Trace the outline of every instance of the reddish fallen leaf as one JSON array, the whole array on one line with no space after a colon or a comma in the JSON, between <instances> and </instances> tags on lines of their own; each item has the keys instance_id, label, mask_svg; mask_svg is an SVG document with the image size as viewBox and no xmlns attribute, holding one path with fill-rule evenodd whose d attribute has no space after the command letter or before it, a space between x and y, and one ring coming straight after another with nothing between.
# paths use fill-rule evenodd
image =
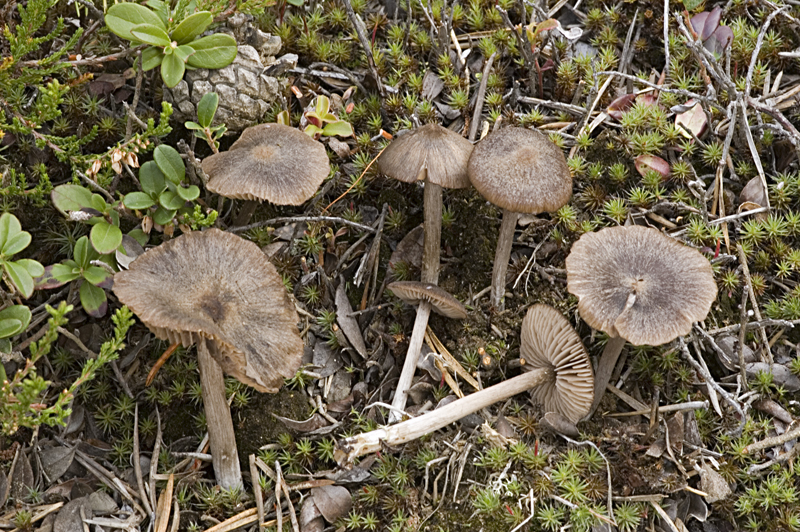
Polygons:
<instances>
[{"instance_id":1,"label":"reddish fallen leaf","mask_svg":"<svg viewBox=\"0 0 800 532\"><path fill-rule=\"evenodd\" d=\"M608 115L617 120L620 121L624 112L631 108L636 97L636 94L626 94L617 98L608 106L606 111Z\"/></svg>"},{"instance_id":2,"label":"reddish fallen leaf","mask_svg":"<svg viewBox=\"0 0 800 532\"><path fill-rule=\"evenodd\" d=\"M670 174L670 167L668 162L658 156L650 155L641 155L635 158L635 166L640 175L644 176L649 171L655 171L661 174L663 180L668 179Z\"/></svg>"},{"instance_id":3,"label":"reddish fallen leaf","mask_svg":"<svg viewBox=\"0 0 800 532\"><path fill-rule=\"evenodd\" d=\"M352 507L352 497L349 491L342 486L330 485L311 489L311 494L314 498L314 503L322 514L326 521L332 523L349 513Z\"/></svg>"}]
</instances>

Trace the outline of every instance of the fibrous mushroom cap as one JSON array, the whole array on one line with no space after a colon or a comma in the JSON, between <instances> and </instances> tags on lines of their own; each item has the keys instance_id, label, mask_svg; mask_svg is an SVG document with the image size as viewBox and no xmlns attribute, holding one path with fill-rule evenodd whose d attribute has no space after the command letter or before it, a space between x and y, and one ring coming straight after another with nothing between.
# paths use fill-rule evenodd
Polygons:
<instances>
[{"instance_id":1,"label":"fibrous mushroom cap","mask_svg":"<svg viewBox=\"0 0 800 532\"><path fill-rule=\"evenodd\" d=\"M397 180L409 183L424 179L446 188L456 189L470 187L470 182L467 173L467 165L474 146L466 139L454 132L437 124L427 124L410 133L397 137L385 150L377 161L381 172Z\"/></svg>"},{"instance_id":2,"label":"fibrous mushroom cap","mask_svg":"<svg viewBox=\"0 0 800 532\"><path fill-rule=\"evenodd\" d=\"M282 124L268 123L247 128L228 151L212 155L203 160L202 168L209 178L206 188L210 191L233 199L265 200L278 205L300 205L313 196L330 171L330 163L323 145L300 131Z\"/></svg>"},{"instance_id":3,"label":"fibrous mushroom cap","mask_svg":"<svg viewBox=\"0 0 800 532\"><path fill-rule=\"evenodd\" d=\"M301 361L304 347L297 330L298 315L288 297L280 276L256 245L235 235L214 229L202 232L191 232L149 250L132 262L129 269L115 274L114 292L159 338L182 343L186 348L204 337L212 355L225 372L260 391L277 392L285 379L294 375Z\"/></svg>"},{"instance_id":4,"label":"fibrous mushroom cap","mask_svg":"<svg viewBox=\"0 0 800 532\"><path fill-rule=\"evenodd\" d=\"M640 226L608 227L598 232L584 234L574 245L566 261L568 291L579 298L578 309L582 318L592 327L603 331L614 337L620 336L635 345L661 345L689 332L693 322L705 319L716 296L717 290L710 263L703 255L654 229Z\"/></svg>"},{"instance_id":5,"label":"fibrous mushroom cap","mask_svg":"<svg viewBox=\"0 0 800 532\"><path fill-rule=\"evenodd\" d=\"M490 202L511 212L535 214L557 210L569 201L572 191L572 179L562 151L544 135L537 131L518 127L507 127L489 135L476 146L469 162L468 173L473 186Z\"/></svg>"},{"instance_id":6,"label":"fibrous mushroom cap","mask_svg":"<svg viewBox=\"0 0 800 532\"><path fill-rule=\"evenodd\" d=\"M431 304L432 309L439 314L449 318L458 319L467 319L467 313L465 307L456 299L450 294L436 285L414 281L399 281L388 284L387 288L392 291L395 295L407 303L413 305L417 305L422 301L426 301Z\"/></svg>"},{"instance_id":7,"label":"fibrous mushroom cap","mask_svg":"<svg viewBox=\"0 0 800 532\"><path fill-rule=\"evenodd\" d=\"M591 363L579 336L567 320L555 308L538 303L529 309L522 323L520 352L526 363L523 367L528 369L553 368L554 378L533 389L531 393L544 407L546 411L556 412L565 416L573 422L579 421L589 412L594 396L594 378Z\"/></svg>"}]
</instances>

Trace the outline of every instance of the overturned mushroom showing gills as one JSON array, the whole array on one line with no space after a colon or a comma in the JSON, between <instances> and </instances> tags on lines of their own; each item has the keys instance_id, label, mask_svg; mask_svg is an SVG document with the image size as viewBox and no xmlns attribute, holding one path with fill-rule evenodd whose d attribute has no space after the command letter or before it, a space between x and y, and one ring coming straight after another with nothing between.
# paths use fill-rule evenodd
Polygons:
<instances>
[{"instance_id":1,"label":"overturned mushroom showing gills","mask_svg":"<svg viewBox=\"0 0 800 532\"><path fill-rule=\"evenodd\" d=\"M584 234L574 245L566 261L568 291L579 298L578 309L581 316L591 327L607 333L610 337L599 363L595 383L595 397L589 416L596 410L608 383L619 355L626 340L635 345L662 345L690 332L693 322L704 320L718 294L710 263L703 255L654 229L640 226L608 227L597 232Z\"/></svg>"},{"instance_id":2,"label":"overturned mushroom showing gills","mask_svg":"<svg viewBox=\"0 0 800 532\"><path fill-rule=\"evenodd\" d=\"M269 123L247 128L228 150L205 158L202 163L202 168L209 178L206 188L212 192L228 198L250 200L241 209L234 221L235 225L245 225L254 211L258 201L266 201L278 205L300 205L313 196L330 171L330 163L324 145L298 130L281 124Z\"/></svg>"},{"instance_id":3,"label":"overturned mushroom showing gills","mask_svg":"<svg viewBox=\"0 0 800 532\"><path fill-rule=\"evenodd\" d=\"M148 251L132 262L128 270L115 275L114 292L159 338L188 347L196 342L203 398L215 475L218 483L226 489L242 485L232 421L225 394L223 371L262 392L276 392L286 379L294 375L302 359L303 347L297 328L298 316L287 295L279 274L256 245L232 234L212 229L206 231L188 233Z\"/></svg>"},{"instance_id":4,"label":"overturned mushroom showing gills","mask_svg":"<svg viewBox=\"0 0 800 532\"><path fill-rule=\"evenodd\" d=\"M552 410L572 420L584 414L591 402L591 391L593 387L591 364L577 334L563 317L554 309L541 304L529 309L523 324L521 354L532 368L515 377L460 399L413 419L341 440L337 446L336 459L340 466L351 462L357 457L380 450L382 444L393 446L406 443L443 427L481 409L531 389L547 410Z\"/></svg>"},{"instance_id":5,"label":"overturned mushroom showing gills","mask_svg":"<svg viewBox=\"0 0 800 532\"><path fill-rule=\"evenodd\" d=\"M520 213L535 214L557 210L569 201L572 191L572 179L562 151L545 136L537 131L518 127L507 127L489 135L476 146L470 159L468 171L472 184L487 200L503 209L503 218L499 235L493 267L491 300L494 307L502 311L507 268L510 257L515 227Z\"/></svg>"},{"instance_id":6,"label":"overturned mushroom showing gills","mask_svg":"<svg viewBox=\"0 0 800 532\"><path fill-rule=\"evenodd\" d=\"M404 410L408 396L407 392L413 379L427 324L428 319L431 309L443 316L455 319L467 319L466 310L462 304L446 291L433 284L413 281L404 281L391 283L386 287L405 302L411 305L419 305L405 361L395 392L392 405L396 410L390 414L390 421L395 421L399 419L398 412Z\"/></svg>"}]
</instances>

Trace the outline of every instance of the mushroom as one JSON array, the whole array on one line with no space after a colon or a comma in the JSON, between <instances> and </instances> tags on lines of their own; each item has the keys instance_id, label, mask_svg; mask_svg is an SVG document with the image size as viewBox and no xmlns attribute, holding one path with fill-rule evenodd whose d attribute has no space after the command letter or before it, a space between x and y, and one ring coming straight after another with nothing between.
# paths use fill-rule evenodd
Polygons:
<instances>
[{"instance_id":1,"label":"mushroom","mask_svg":"<svg viewBox=\"0 0 800 532\"><path fill-rule=\"evenodd\" d=\"M455 189L469 187L470 183L467 173L468 162L473 149L472 143L456 133L437 124L427 124L406 135L400 136L387 147L377 161L381 172L402 182L412 183L420 180L424 181L424 237L421 282L435 285L438 281L440 261L442 208L442 187ZM399 403L394 405L400 412L405 406L407 385L410 385L419 355L419 345L415 351L411 342L394 399ZM419 305L414 327L414 331L420 330L424 332L431 309L426 301ZM394 410L390 415L390 419L396 419L397 415Z\"/></svg>"},{"instance_id":2,"label":"mushroom","mask_svg":"<svg viewBox=\"0 0 800 532\"><path fill-rule=\"evenodd\" d=\"M520 352L530 370L510 379L452 402L416 418L341 440L336 451L336 460L342 466L359 456L380 450L382 444L391 446L406 443L443 427L468 415L530 389L547 410L552 410L572 420L577 420L587 411L592 399L593 377L589 358L577 334L566 319L556 310L545 305L536 305L531 308L523 321Z\"/></svg>"},{"instance_id":3,"label":"mushroom","mask_svg":"<svg viewBox=\"0 0 800 532\"><path fill-rule=\"evenodd\" d=\"M330 172L330 163L324 146L299 130L281 124L269 123L248 127L227 151L211 155L203 160L202 167L209 179L206 186L209 191L228 198L249 200L235 216L234 225L243 225L248 222L257 205L256 200L265 200L277 205L300 205L312 197Z\"/></svg>"},{"instance_id":4,"label":"mushroom","mask_svg":"<svg viewBox=\"0 0 800 532\"><path fill-rule=\"evenodd\" d=\"M190 232L147 251L131 263L129 269L115 274L114 292L158 337L187 347L196 342L204 406L215 475L220 485L225 488L241 486L242 482L231 416L225 394L223 371L262 392L276 392L287 378L293 376L299 366L304 347L297 330L298 315L288 297L280 276L256 245L235 235L214 229L202 232Z\"/></svg>"},{"instance_id":5,"label":"mushroom","mask_svg":"<svg viewBox=\"0 0 800 532\"><path fill-rule=\"evenodd\" d=\"M654 229L640 226L618 226L583 235L574 245L566 261L568 291L579 298L578 310L582 318L592 327L607 333L610 337L598 364L594 401L589 416L596 410L610 378L619 355L626 340L635 345L661 345L690 332L693 322L704 320L718 294L710 263L703 255Z\"/></svg>"},{"instance_id":6,"label":"mushroom","mask_svg":"<svg viewBox=\"0 0 800 532\"><path fill-rule=\"evenodd\" d=\"M503 309L503 299L506 273L511 251L514 231L520 213L536 214L555 211L568 202L572 191L572 180L562 151L544 135L537 131L518 127L507 127L489 135L476 146L470 159L468 169L469 177L473 185L487 200L503 209L503 218L498 239L493 268L491 297L492 305L499 310Z\"/></svg>"},{"instance_id":7,"label":"mushroom","mask_svg":"<svg viewBox=\"0 0 800 532\"><path fill-rule=\"evenodd\" d=\"M392 282L386 287L406 303L419 306L404 365L396 387L392 405L394 409L390 415L390 421L396 421L406 405L409 389L414 375L426 328L429 314L431 309L443 316L455 319L463 319L467 318L466 310L462 304L446 291L433 284L413 281ZM420 309L425 305L424 320L420 319ZM413 365L409 364L413 353Z\"/></svg>"}]
</instances>

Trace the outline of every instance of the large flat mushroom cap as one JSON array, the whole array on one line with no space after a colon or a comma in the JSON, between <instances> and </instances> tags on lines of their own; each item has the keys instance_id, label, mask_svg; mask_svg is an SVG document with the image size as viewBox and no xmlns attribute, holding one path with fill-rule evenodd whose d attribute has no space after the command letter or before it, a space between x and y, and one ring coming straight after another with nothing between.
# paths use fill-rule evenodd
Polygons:
<instances>
[{"instance_id":1,"label":"large flat mushroom cap","mask_svg":"<svg viewBox=\"0 0 800 532\"><path fill-rule=\"evenodd\" d=\"M476 146L470 159L468 173L473 186L490 202L511 212L535 214L555 211L568 202L572 192L572 179L562 151L544 135L540 132L519 127L506 127L489 135Z\"/></svg>"},{"instance_id":2,"label":"large flat mushroom cap","mask_svg":"<svg viewBox=\"0 0 800 532\"><path fill-rule=\"evenodd\" d=\"M209 178L206 188L212 192L229 198L252 200L265 200L278 205L300 205L313 196L330 171L330 162L323 145L300 131L282 124L268 123L247 128L228 150L205 158L202 163L202 168Z\"/></svg>"},{"instance_id":3,"label":"large flat mushroom cap","mask_svg":"<svg viewBox=\"0 0 800 532\"><path fill-rule=\"evenodd\" d=\"M298 315L288 297L280 276L256 245L235 235L214 229L201 232L191 232L149 250L132 262L129 269L115 274L114 292L159 338L180 343L187 347L201 338L206 338L210 352L226 373L263 392L276 392L282 385L284 379L294 375L301 362L304 347L297 330Z\"/></svg>"},{"instance_id":4,"label":"large flat mushroom cap","mask_svg":"<svg viewBox=\"0 0 800 532\"><path fill-rule=\"evenodd\" d=\"M454 132L437 124L428 124L418 128L414 131L398 137L392 141L378 159L378 166L382 173L403 182L410 183L427 178L431 182L445 188L456 189L470 187L470 181L467 175L467 165L474 146L471 142Z\"/></svg>"},{"instance_id":5,"label":"large flat mushroom cap","mask_svg":"<svg viewBox=\"0 0 800 532\"><path fill-rule=\"evenodd\" d=\"M613 337L620 336L635 345L660 345L690 332L693 322L704 320L718 294L710 263L703 255L654 229L640 226L619 226L585 234L574 244L566 262L568 291L579 298L578 309L582 318L592 327L604 331Z\"/></svg>"},{"instance_id":6,"label":"large flat mushroom cap","mask_svg":"<svg viewBox=\"0 0 800 532\"><path fill-rule=\"evenodd\" d=\"M464 305L447 292L436 285L414 281L397 281L386 286L392 293L410 305L417 305L422 301L426 301L431 304L432 309L439 314L452 319L466 319L468 316Z\"/></svg>"},{"instance_id":7,"label":"large flat mushroom cap","mask_svg":"<svg viewBox=\"0 0 800 532\"><path fill-rule=\"evenodd\" d=\"M573 422L577 422L588 414L594 397L594 377L590 360L580 338L567 319L562 316L557 310L547 305L537 304L529 309L522 323L520 352L526 363L523 367L529 370L543 368L553 368L556 378L533 389L531 393L536 400L541 403L547 412L556 412L565 416Z\"/></svg>"}]
</instances>

